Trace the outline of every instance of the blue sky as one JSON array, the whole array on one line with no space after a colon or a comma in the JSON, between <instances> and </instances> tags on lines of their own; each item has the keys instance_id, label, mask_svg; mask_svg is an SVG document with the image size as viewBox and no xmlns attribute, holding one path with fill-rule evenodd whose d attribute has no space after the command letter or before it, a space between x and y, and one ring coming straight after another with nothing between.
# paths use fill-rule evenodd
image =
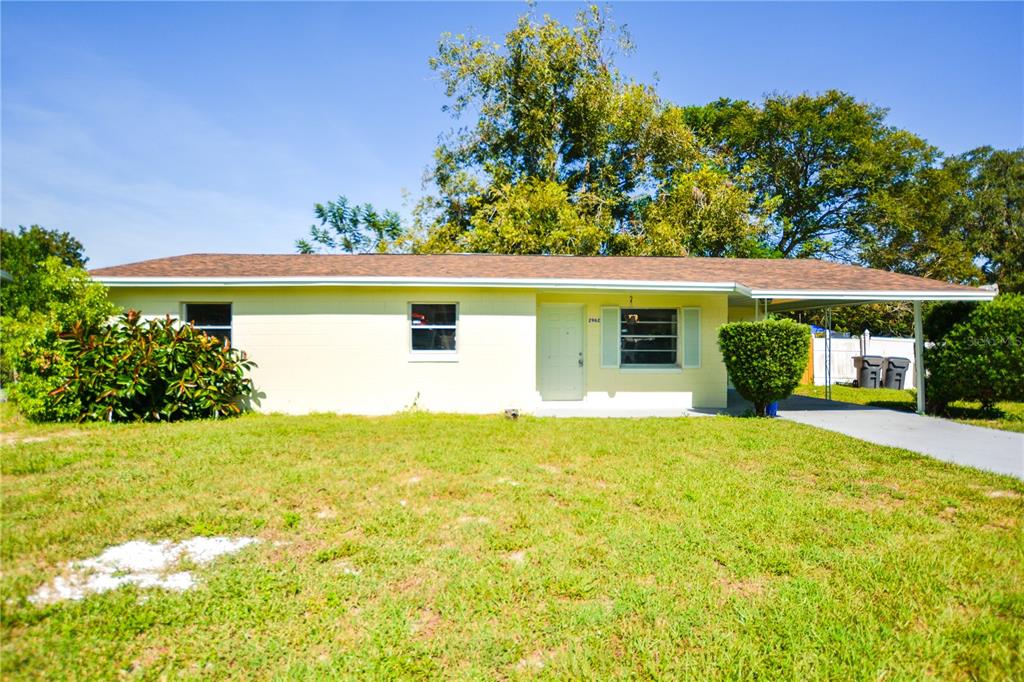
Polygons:
<instances>
[{"instance_id":1,"label":"blue sky","mask_svg":"<svg viewBox=\"0 0 1024 682\"><path fill-rule=\"evenodd\" d=\"M446 98L427 65L440 33L475 30L499 39L526 7L519 3L398 4L288 3L2 3L2 225L35 224L72 231L85 245L92 267L195 251L288 252L312 222L312 204L344 194L355 201L408 211L403 191L416 198L438 134L452 124L441 110ZM1024 4L613 3L613 17L629 28L638 50L619 64L625 73L642 81L660 75L659 93L680 104L702 103L721 96L758 100L764 93L841 89L890 109L890 123L912 130L953 154L984 144L1006 148L1024 146ZM540 3L539 9L568 21L579 5Z\"/></svg>"}]
</instances>

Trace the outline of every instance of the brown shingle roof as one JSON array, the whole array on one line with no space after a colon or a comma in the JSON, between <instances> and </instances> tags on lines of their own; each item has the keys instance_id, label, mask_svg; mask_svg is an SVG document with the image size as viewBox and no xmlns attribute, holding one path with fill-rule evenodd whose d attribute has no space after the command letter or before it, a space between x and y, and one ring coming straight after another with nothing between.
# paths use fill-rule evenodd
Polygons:
<instances>
[{"instance_id":1,"label":"brown shingle roof","mask_svg":"<svg viewBox=\"0 0 1024 682\"><path fill-rule=\"evenodd\" d=\"M528 256L469 254L433 255L345 255L189 254L91 270L91 275L103 279L125 277L167 278L298 277L366 277L399 278L410 277L453 278L622 280L691 283L737 283L753 290L965 292L976 289L934 280L861 267L807 259L735 259L731 258Z\"/></svg>"}]
</instances>

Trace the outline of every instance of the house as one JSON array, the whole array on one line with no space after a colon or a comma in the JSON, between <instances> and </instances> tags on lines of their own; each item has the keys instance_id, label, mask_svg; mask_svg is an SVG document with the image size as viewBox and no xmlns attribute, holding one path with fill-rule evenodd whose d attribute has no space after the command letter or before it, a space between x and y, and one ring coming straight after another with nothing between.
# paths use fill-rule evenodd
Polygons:
<instances>
[{"instance_id":1,"label":"house","mask_svg":"<svg viewBox=\"0 0 1024 682\"><path fill-rule=\"evenodd\" d=\"M537 413L681 415L693 408L726 407L728 380L717 342L717 329L728 321L758 319L768 312L879 301L914 301L918 327L922 300L991 300L995 292L894 273L820 261L698 258L465 255L279 255L191 254L92 270L92 277L110 287L114 302L147 315L184 319L246 351L258 365L252 377L262 395L259 410L292 413L319 411L382 415L413 407L436 411L492 413L511 408Z\"/></svg>"}]
</instances>

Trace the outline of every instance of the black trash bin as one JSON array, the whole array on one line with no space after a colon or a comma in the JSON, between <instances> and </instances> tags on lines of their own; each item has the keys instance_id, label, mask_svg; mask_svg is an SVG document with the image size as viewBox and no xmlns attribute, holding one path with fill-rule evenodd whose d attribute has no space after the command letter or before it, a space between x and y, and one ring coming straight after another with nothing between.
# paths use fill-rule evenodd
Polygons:
<instances>
[{"instance_id":1,"label":"black trash bin","mask_svg":"<svg viewBox=\"0 0 1024 682\"><path fill-rule=\"evenodd\" d=\"M884 381L884 388L903 389L905 384L906 374L909 369L911 359L902 357L888 357L885 364Z\"/></svg>"},{"instance_id":2,"label":"black trash bin","mask_svg":"<svg viewBox=\"0 0 1024 682\"><path fill-rule=\"evenodd\" d=\"M880 356L866 355L864 356L856 356L853 358L857 372L858 382L858 387L869 388L879 388L884 357Z\"/></svg>"}]
</instances>

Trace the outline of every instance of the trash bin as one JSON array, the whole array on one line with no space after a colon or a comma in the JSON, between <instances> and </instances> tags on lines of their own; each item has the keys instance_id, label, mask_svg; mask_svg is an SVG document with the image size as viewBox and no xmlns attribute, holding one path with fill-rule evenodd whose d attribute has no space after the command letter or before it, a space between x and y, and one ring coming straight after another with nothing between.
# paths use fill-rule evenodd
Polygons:
<instances>
[{"instance_id":1,"label":"trash bin","mask_svg":"<svg viewBox=\"0 0 1024 682\"><path fill-rule=\"evenodd\" d=\"M880 379L884 358L881 356L866 355L853 357L857 374L858 386L865 388L878 388L880 384Z\"/></svg>"},{"instance_id":2,"label":"trash bin","mask_svg":"<svg viewBox=\"0 0 1024 682\"><path fill-rule=\"evenodd\" d=\"M778 400L768 404L766 408L766 417L778 417Z\"/></svg>"},{"instance_id":3,"label":"trash bin","mask_svg":"<svg viewBox=\"0 0 1024 682\"><path fill-rule=\"evenodd\" d=\"M904 389L906 375L910 365L910 359L902 357L887 357L885 365L884 380L883 384L885 388Z\"/></svg>"}]
</instances>

